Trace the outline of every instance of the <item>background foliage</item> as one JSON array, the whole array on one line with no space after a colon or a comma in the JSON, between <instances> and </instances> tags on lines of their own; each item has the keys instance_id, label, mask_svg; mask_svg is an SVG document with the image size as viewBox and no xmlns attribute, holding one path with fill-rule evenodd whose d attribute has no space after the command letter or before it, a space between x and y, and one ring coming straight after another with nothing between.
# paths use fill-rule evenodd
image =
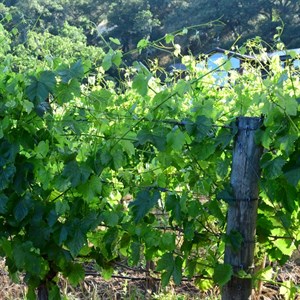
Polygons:
<instances>
[{"instance_id":1,"label":"background foliage","mask_svg":"<svg viewBox=\"0 0 300 300\"><path fill-rule=\"evenodd\" d=\"M50 1L46 0L32 1L7 1L3 0L0 10L1 13L10 12L13 18L10 27L14 26L19 32L17 41L24 43L27 39L27 33L34 30L40 33L47 31L55 35L64 35L65 30L61 29L67 24L76 27L79 31L83 31L87 39L88 44L103 46L102 41L97 35L96 25L98 29L105 37L112 36L119 39L123 46L123 50L135 49L138 41L144 38L152 40L156 40L166 34L182 28L202 24L208 24L204 26L199 26L189 31L187 35L177 37L177 43L181 44L186 55L190 49L194 55L207 51L217 46L219 47L228 48L238 40L241 46L247 39L262 35L267 45L272 43L273 37L277 32L277 27L284 24L284 30L282 36L282 40L288 48L297 48L299 43L299 4L297 0L287 1L283 0L253 1L244 0L236 1L216 1L196 0L188 1L168 0L156 1L158 0L102 1L80 0L72 1L68 0ZM146 53L153 57L159 53L152 50ZM209 22L220 20L218 26L214 26Z\"/></svg>"}]
</instances>

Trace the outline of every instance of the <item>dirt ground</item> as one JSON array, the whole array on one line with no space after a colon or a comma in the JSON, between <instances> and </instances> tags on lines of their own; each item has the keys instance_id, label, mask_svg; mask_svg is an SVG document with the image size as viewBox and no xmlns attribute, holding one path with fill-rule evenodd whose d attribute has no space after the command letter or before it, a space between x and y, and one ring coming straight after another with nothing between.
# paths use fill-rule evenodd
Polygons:
<instances>
[{"instance_id":1,"label":"dirt ground","mask_svg":"<svg viewBox=\"0 0 300 300\"><path fill-rule=\"evenodd\" d=\"M86 272L86 276L84 282L75 288L71 286L63 279L59 280L63 298L67 300L101 300L105 300L150 299L179 300L202 299L213 300L220 299L220 293L218 288L213 288L205 292L201 292L197 287L194 281L188 281L185 278L180 286L171 285L166 289L161 289L159 280L153 278L153 276L147 276L144 269L136 269L130 268L125 265L120 265L116 266L116 271L113 277L109 280L105 280L100 277L91 264L85 266ZM300 294L289 297L288 291L281 287L283 283L293 283L294 286L298 286L298 292L300 289L300 261L294 260L289 262L275 272L274 268L274 280L278 283L264 283L260 295L253 295L254 300L283 299L300 300ZM16 300L25 299L26 289L25 285L21 283L18 284L11 281L6 270L3 259L0 263L0 300Z\"/></svg>"}]
</instances>

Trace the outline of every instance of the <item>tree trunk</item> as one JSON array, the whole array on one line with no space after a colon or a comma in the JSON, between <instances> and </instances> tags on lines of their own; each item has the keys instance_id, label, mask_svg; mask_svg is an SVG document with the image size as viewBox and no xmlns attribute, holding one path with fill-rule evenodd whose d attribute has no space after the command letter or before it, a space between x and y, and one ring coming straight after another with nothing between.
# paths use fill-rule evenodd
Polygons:
<instances>
[{"instance_id":1,"label":"tree trunk","mask_svg":"<svg viewBox=\"0 0 300 300\"><path fill-rule=\"evenodd\" d=\"M231 176L231 184L233 191L233 199L229 206L228 212L227 235L234 233L239 233L242 237L243 241L238 249L234 249L230 244L226 245L224 262L231 265L234 271L234 274L229 282L223 287L222 296L222 300L242 300L251 299L252 289L252 278L240 278L236 275L238 271L243 271L249 274L253 274L253 266L255 242L257 211L259 190L258 185L260 174L259 162L262 152L262 147L255 144L254 138L255 132L261 125L261 118L240 117L237 121L238 123L238 133L234 149Z\"/></svg>"},{"instance_id":2,"label":"tree trunk","mask_svg":"<svg viewBox=\"0 0 300 300\"><path fill-rule=\"evenodd\" d=\"M40 300L48 300L49 296L48 293L48 289L45 283L41 283L38 288L37 290L38 292L37 299Z\"/></svg>"}]
</instances>

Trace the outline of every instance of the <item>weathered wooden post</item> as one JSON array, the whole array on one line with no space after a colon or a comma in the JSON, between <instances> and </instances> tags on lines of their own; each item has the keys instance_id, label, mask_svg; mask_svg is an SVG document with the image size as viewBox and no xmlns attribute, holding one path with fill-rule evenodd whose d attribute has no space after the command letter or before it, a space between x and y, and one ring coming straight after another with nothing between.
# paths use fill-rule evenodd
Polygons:
<instances>
[{"instance_id":1,"label":"weathered wooden post","mask_svg":"<svg viewBox=\"0 0 300 300\"><path fill-rule=\"evenodd\" d=\"M259 189L258 188L258 183L260 175L259 161L262 153L262 147L257 145L254 140L255 131L260 127L262 122L261 118L247 117L239 117L237 120L238 132L234 148L231 175L231 184L233 191L233 198L229 205L227 227L227 235L236 232L240 233L243 239L241 246L237 249L233 249L230 244L226 245L224 262L232 266L235 274L242 270L249 274L253 273L253 266L255 242L256 227L258 200ZM252 289L252 282L251 278L243 278L233 275L230 281L223 287L222 294L222 300L246 300L251 299Z\"/></svg>"}]
</instances>

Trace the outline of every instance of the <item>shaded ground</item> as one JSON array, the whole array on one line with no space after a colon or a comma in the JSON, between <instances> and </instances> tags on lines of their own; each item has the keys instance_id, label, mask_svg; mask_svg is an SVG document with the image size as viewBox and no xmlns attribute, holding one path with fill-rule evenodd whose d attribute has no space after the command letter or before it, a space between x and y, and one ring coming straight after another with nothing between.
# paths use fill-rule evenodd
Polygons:
<instances>
[{"instance_id":1,"label":"shaded ground","mask_svg":"<svg viewBox=\"0 0 300 300\"><path fill-rule=\"evenodd\" d=\"M86 300L100 300L153 299L175 300L202 299L220 299L219 290L214 288L205 293L201 292L196 286L193 281L185 281L179 286L172 285L165 290L160 289L160 281L146 275L147 273L142 269L129 269L125 266L117 266L117 271L113 278L107 281L103 280L91 265L86 265L86 277L84 282L79 286L75 288L71 286L62 278L60 282L62 294L69 300L81 299ZM272 299L285 299L300 300L300 295L295 294L294 296L289 298L288 291L283 288L282 284L292 283L298 287L298 292L300 289L300 263L298 260L289 262L277 271L273 271L274 276L273 281L277 280L277 284L271 283L263 283L262 292L260 296L255 295L255 299L263 300ZM26 288L24 284L14 284L9 278L4 265L4 261L0 262L0 300L6 300L15 299L13 300L25 299ZM150 288L156 289L156 293L151 293Z\"/></svg>"}]
</instances>

